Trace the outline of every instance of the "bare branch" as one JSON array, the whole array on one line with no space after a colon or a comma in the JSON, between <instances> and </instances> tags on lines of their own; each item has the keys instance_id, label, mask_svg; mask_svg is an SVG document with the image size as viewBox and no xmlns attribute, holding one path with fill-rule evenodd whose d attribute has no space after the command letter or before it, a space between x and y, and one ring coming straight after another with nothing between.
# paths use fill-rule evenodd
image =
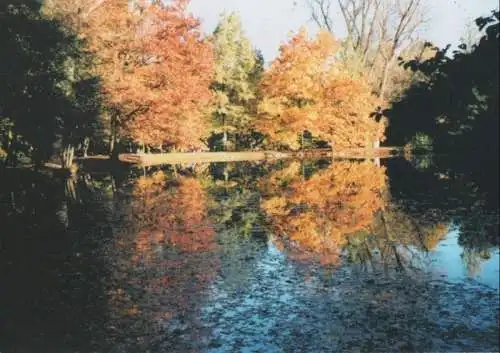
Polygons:
<instances>
[{"instance_id":1,"label":"bare branch","mask_svg":"<svg viewBox=\"0 0 500 353\"><path fill-rule=\"evenodd\" d=\"M330 17L330 13L331 3L329 0L308 0L308 5L310 9L312 18L317 25L321 28L327 29L331 33L333 33L333 29L332 20Z\"/></svg>"},{"instance_id":2,"label":"bare branch","mask_svg":"<svg viewBox=\"0 0 500 353\"><path fill-rule=\"evenodd\" d=\"M346 58L353 55L358 56L361 63L372 78L373 83L382 98L383 97L387 81L394 67L394 58L409 45L424 22L423 13L423 0L303 0L308 2L313 20L321 27L333 32L334 23L331 17L331 11L335 5L342 16L347 34L346 43Z\"/></svg>"}]
</instances>

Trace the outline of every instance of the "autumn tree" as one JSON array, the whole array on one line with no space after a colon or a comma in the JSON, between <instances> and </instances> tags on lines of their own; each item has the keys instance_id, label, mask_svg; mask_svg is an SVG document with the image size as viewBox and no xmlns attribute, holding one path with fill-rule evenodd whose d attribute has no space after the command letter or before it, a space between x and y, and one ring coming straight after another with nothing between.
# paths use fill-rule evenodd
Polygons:
<instances>
[{"instance_id":1,"label":"autumn tree","mask_svg":"<svg viewBox=\"0 0 500 353\"><path fill-rule=\"evenodd\" d=\"M245 36L239 16L235 13L223 15L213 34L212 39L216 60L216 67L214 81L212 86L216 96L215 107L213 114L214 132L223 134L222 144L226 150L229 136L233 137L236 146L241 135L248 134L251 127L250 123L254 116L252 107L256 99L256 81L259 70L263 70L261 59L253 48L249 39Z\"/></svg>"},{"instance_id":2,"label":"autumn tree","mask_svg":"<svg viewBox=\"0 0 500 353\"><path fill-rule=\"evenodd\" d=\"M308 131L314 136L328 142L332 148L359 147L371 146L374 141L383 138L385 123L376 121L369 115L375 108L376 102L368 84L362 75L354 75L348 72L339 64L338 57L339 44L329 32L321 31L313 41L309 39L305 30L301 29L291 40L280 48L280 55L265 73L261 81L262 100L259 106L259 119L256 123L257 128L269 137L272 142L279 142L295 149L302 145L297 137Z\"/></svg>"},{"instance_id":3,"label":"autumn tree","mask_svg":"<svg viewBox=\"0 0 500 353\"><path fill-rule=\"evenodd\" d=\"M150 15L149 25L144 29L145 33L141 42L143 50L143 58L147 58L147 64L144 69L142 80L149 95L150 108L128 124L128 130L133 139L151 145L165 144L176 149L184 149L190 147L199 147L205 143L201 140L209 132L209 121L205 119L206 113L205 109L212 98L212 93L210 89L214 67L214 59L211 45L202 38L199 20L185 12L188 1L180 0L172 3L167 6L159 5L150 6L147 10Z\"/></svg>"},{"instance_id":4,"label":"autumn tree","mask_svg":"<svg viewBox=\"0 0 500 353\"><path fill-rule=\"evenodd\" d=\"M90 0L84 1L64 0L60 1L47 1L48 12L65 22L79 34L95 57L95 68L101 79L110 127L110 150L115 151L114 147L120 136L128 136L138 143L152 146L168 145L174 148L181 148L201 144L200 139L209 126L203 119L203 109L211 98L210 86L213 69L213 57L210 45L203 40L198 20L186 12L187 0L178 0L165 4L158 2L150 3L141 1L131 4L118 0Z\"/></svg>"}]
</instances>

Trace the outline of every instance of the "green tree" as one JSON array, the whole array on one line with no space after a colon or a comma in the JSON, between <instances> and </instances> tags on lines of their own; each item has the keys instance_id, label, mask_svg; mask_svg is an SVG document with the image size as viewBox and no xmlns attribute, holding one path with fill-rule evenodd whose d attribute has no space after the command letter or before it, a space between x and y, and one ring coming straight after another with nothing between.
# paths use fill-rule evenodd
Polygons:
<instances>
[{"instance_id":1,"label":"green tree","mask_svg":"<svg viewBox=\"0 0 500 353\"><path fill-rule=\"evenodd\" d=\"M251 123L256 97L256 83L263 69L263 57L253 48L249 39L245 37L239 16L235 12L228 15L222 15L220 22L214 32L212 38L216 60L216 70L215 77L212 87L216 94L216 101L213 113L213 133L222 134L222 143L225 151L227 149L229 137L233 137L235 146L246 136L251 134Z\"/></svg>"}]
</instances>

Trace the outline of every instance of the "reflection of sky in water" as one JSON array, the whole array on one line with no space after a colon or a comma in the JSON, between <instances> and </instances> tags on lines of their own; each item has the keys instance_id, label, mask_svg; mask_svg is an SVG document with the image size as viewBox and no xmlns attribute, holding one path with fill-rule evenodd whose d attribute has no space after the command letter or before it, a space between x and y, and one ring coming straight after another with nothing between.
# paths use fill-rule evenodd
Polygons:
<instances>
[{"instance_id":1,"label":"reflection of sky in water","mask_svg":"<svg viewBox=\"0 0 500 353\"><path fill-rule=\"evenodd\" d=\"M259 254L255 262L250 264L250 273L236 290L228 291L226 284L231 278L221 277L213 283L208 300L203 305L200 318L202 325L210 329L200 338L201 346L207 346L206 353L253 352L277 353L286 352L326 352L349 351L355 346L354 351L388 351L377 349L377 345L385 346L391 337L397 337L399 343L405 340L415 343L415 347L435 348L435 351L471 351L480 344L488 345L480 337L478 342L469 341L469 333L486 332L485 338L497 336L487 333L495 324L495 313L491 311L495 298L460 283L448 286L443 280L418 286L419 282L404 276L389 279L364 273L354 273L350 264L344 264L333 273L327 274L312 264L300 265L289 259L269 241L267 249ZM419 258L436 269L435 273L442 274L437 268L449 268L450 282L461 281L468 276L460 256L461 248L457 243L457 232L450 232L440 248ZM373 344L373 350L365 350ZM421 294L414 298L416 292Z\"/></svg>"},{"instance_id":2,"label":"reflection of sky in water","mask_svg":"<svg viewBox=\"0 0 500 353\"><path fill-rule=\"evenodd\" d=\"M449 280L454 281L459 281L469 278L467 267L461 255L465 250L458 244L459 230L451 230L439 244L436 249L429 254L432 262L432 267L440 274L446 275ZM487 260L477 259L480 261L479 270L472 278L480 282L493 288L499 288L499 262L500 254L498 249L491 249L491 258Z\"/></svg>"}]
</instances>

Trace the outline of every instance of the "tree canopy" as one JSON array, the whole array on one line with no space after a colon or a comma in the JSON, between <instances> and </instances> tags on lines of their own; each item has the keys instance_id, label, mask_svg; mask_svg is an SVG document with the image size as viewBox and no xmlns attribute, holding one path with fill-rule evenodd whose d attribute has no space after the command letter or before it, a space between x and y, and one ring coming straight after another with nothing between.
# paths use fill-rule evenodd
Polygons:
<instances>
[{"instance_id":1,"label":"tree canopy","mask_svg":"<svg viewBox=\"0 0 500 353\"><path fill-rule=\"evenodd\" d=\"M261 83L262 100L259 106L259 119L256 123L257 128L269 137L270 141L282 143L296 149L301 145L298 137L306 131L336 147L353 147L370 146L375 141L383 137L384 123L380 123L371 118L370 114L375 108L376 102L369 86L362 76L352 74L344 70L337 57L339 43L330 33L323 31L318 34L315 39L309 39L306 30L302 29L280 48L280 55L264 74Z\"/></svg>"}]
</instances>

